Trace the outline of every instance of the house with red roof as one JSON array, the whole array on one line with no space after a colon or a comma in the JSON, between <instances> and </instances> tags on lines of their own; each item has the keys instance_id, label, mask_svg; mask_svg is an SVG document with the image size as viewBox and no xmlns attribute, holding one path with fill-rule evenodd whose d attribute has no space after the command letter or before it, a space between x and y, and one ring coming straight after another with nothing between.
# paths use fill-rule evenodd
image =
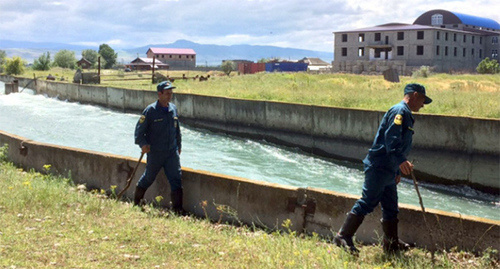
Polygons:
<instances>
[{"instance_id":1,"label":"house with red roof","mask_svg":"<svg viewBox=\"0 0 500 269\"><path fill-rule=\"evenodd\" d=\"M196 66L196 53L193 49L171 48L149 48L146 53L148 58L156 58L156 60L168 65L170 70L193 70Z\"/></svg>"},{"instance_id":2,"label":"house with red roof","mask_svg":"<svg viewBox=\"0 0 500 269\"><path fill-rule=\"evenodd\" d=\"M152 70L154 65L155 70L164 70L169 69L169 65L164 63L160 61L155 60L154 64L153 66L153 58L146 58L138 57L129 64L125 66L131 69L131 70L144 71Z\"/></svg>"},{"instance_id":3,"label":"house with red roof","mask_svg":"<svg viewBox=\"0 0 500 269\"><path fill-rule=\"evenodd\" d=\"M92 65L90 61L89 61L83 57L77 62L77 66L82 68L83 69L90 69L91 65Z\"/></svg>"}]
</instances>

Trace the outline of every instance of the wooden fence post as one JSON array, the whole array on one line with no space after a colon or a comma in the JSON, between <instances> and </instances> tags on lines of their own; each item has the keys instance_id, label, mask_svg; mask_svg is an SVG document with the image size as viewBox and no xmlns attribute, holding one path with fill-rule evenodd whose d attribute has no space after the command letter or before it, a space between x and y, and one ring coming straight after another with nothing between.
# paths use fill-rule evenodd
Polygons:
<instances>
[{"instance_id":1,"label":"wooden fence post","mask_svg":"<svg viewBox=\"0 0 500 269\"><path fill-rule=\"evenodd\" d=\"M152 73L152 84L156 83L155 82L154 80L155 66L155 60L156 58L153 54L153 58Z\"/></svg>"},{"instance_id":2,"label":"wooden fence post","mask_svg":"<svg viewBox=\"0 0 500 269\"><path fill-rule=\"evenodd\" d=\"M100 77L101 66L100 59L102 57L98 56L98 75L99 83L97 84L100 84L100 80L101 82Z\"/></svg>"}]
</instances>

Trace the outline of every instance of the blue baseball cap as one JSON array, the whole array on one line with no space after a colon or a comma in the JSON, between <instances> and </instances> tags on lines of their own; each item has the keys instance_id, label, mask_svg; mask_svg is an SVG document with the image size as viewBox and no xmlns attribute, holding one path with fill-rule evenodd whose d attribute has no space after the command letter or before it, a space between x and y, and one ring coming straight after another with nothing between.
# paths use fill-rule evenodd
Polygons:
<instances>
[{"instance_id":1,"label":"blue baseball cap","mask_svg":"<svg viewBox=\"0 0 500 269\"><path fill-rule=\"evenodd\" d=\"M168 81L163 81L158 84L157 87L157 91L160 92L164 90L173 89L177 88L171 84L173 83L171 83L171 82L167 80Z\"/></svg>"},{"instance_id":2,"label":"blue baseball cap","mask_svg":"<svg viewBox=\"0 0 500 269\"><path fill-rule=\"evenodd\" d=\"M426 90L424 86L420 84L414 83L410 83L412 84L407 84L404 89L404 95L416 92L423 94L425 97L424 105L425 104L430 104L432 101L433 100L426 95Z\"/></svg>"}]
</instances>

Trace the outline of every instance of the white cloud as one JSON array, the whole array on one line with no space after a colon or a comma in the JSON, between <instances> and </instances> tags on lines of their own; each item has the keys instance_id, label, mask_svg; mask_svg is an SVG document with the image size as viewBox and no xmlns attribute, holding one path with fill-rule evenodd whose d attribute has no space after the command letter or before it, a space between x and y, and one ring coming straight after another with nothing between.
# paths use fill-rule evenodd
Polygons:
<instances>
[{"instance_id":1,"label":"white cloud","mask_svg":"<svg viewBox=\"0 0 500 269\"><path fill-rule=\"evenodd\" d=\"M121 0L110 1L96 0L39 1L34 0L1 0L0 5L0 27L1 39L41 42L55 42L96 45L105 43L122 48L129 48L147 45L171 43L179 39L185 39L200 43L228 45L240 44L275 45L279 46L328 51L333 51L333 36L332 32L372 26L392 22L412 23L420 14L433 9L441 9L490 18L500 22L500 3L495 0L459 0L430 2L426 0L403 1L397 0L360 1L356 0L323 0L311 1L291 0L285 1L263 0L216 0L206 1L184 0L153 0L149 1Z\"/></svg>"}]
</instances>

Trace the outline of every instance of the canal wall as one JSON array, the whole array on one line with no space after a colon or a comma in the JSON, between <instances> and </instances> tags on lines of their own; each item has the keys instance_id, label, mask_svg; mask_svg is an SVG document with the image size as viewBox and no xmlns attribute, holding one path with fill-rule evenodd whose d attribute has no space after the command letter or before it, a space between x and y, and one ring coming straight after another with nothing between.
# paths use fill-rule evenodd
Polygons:
<instances>
[{"instance_id":1,"label":"canal wall","mask_svg":"<svg viewBox=\"0 0 500 269\"><path fill-rule=\"evenodd\" d=\"M187 211L201 217L208 217L213 220L234 223L252 225L272 230L286 230L310 234L315 233L330 239L339 230L348 212L358 197L320 189L308 188L300 188L251 180L201 171L183 167L184 206ZM137 160L132 158L85 150L42 143L0 131L0 145L8 145L7 158L15 164L27 170L33 169L39 172L46 173L45 165L50 165L49 173L70 177L75 184L84 184L90 189L100 189L109 191L116 185L115 193L123 190ZM410 242L415 242L419 247L431 250L456 247L460 250L471 251L479 253L488 248L500 250L500 221L461 215L427 208L425 215L426 223L419 207L400 204L400 223L399 234L401 239ZM368 215L356 234L357 239L366 243L379 243L383 234L380 223L381 211L378 207L372 214ZM154 202L156 196L165 197L161 202L162 207L170 203L170 191L168 181L161 172L152 186L148 189L145 198ZM132 199L135 186L145 168L146 162L142 161L129 189L124 194L123 199ZM282 225L286 220L290 220L291 224L288 228Z\"/></svg>"},{"instance_id":2,"label":"canal wall","mask_svg":"<svg viewBox=\"0 0 500 269\"><path fill-rule=\"evenodd\" d=\"M384 112L264 101L256 101L177 93L173 96L182 121L190 125L219 132L269 141L278 144L300 148L304 151L323 156L361 162L372 142ZM415 162L416 177L420 180L442 184L466 184L476 189L500 195L500 140L497 136L500 132L500 120L476 118L432 115L416 113L415 131L413 147L408 160ZM128 112L138 112L157 99L156 91L135 90L38 80L29 87L35 88L38 93L66 100L99 105ZM27 84L33 79L17 78L21 87ZM8 76L0 76L0 80L10 82L15 78Z\"/></svg>"}]
</instances>

